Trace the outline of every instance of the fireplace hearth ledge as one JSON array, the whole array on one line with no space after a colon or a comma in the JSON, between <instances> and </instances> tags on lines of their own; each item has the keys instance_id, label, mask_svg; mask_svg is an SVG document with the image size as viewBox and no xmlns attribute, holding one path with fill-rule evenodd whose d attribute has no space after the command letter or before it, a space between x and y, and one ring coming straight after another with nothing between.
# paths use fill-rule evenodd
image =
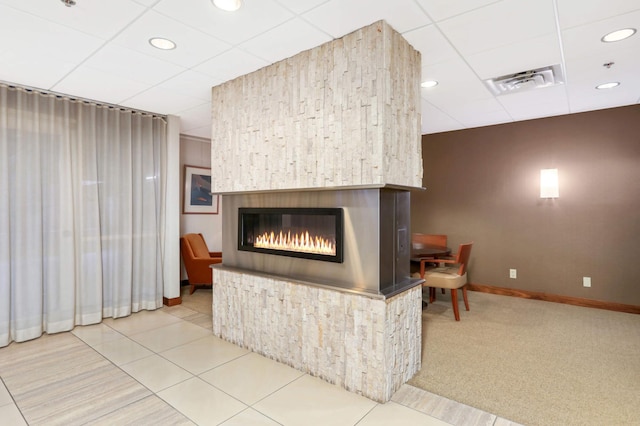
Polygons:
<instances>
[{"instance_id":1,"label":"fireplace hearth ledge","mask_svg":"<svg viewBox=\"0 0 640 426\"><path fill-rule=\"evenodd\" d=\"M224 270L233 272L250 274L268 279L273 278L279 279L298 284L357 295L367 297L374 299L385 300L412 288L421 285L425 280L417 278L411 278L404 282L397 285L392 291L381 293L375 293L364 289L339 287L331 283L323 283L300 279L294 277L276 274L264 273L257 271L234 267L225 266L224 264L212 264L209 268Z\"/></svg>"}]
</instances>

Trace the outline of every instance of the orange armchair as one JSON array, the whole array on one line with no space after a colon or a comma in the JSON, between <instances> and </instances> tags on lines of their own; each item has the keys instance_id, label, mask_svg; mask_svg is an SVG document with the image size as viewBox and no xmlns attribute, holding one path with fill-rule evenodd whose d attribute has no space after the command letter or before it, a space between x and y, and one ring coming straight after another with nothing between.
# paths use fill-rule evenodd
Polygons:
<instances>
[{"instance_id":1,"label":"orange armchair","mask_svg":"<svg viewBox=\"0 0 640 426\"><path fill-rule=\"evenodd\" d=\"M210 252L201 233L190 233L181 237L181 252L187 275L190 286L190 294L193 294L197 286L212 286L212 273L210 265L222 262L222 252Z\"/></svg>"}]
</instances>

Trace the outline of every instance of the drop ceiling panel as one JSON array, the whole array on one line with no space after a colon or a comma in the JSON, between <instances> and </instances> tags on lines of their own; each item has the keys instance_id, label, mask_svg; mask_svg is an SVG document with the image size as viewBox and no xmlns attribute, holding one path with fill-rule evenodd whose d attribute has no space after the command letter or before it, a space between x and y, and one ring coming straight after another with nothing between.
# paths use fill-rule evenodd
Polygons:
<instances>
[{"instance_id":1,"label":"drop ceiling panel","mask_svg":"<svg viewBox=\"0 0 640 426\"><path fill-rule=\"evenodd\" d=\"M413 0L396 0L392 1L384 0L331 0L304 14L303 18L320 29L328 33L333 37L337 38L377 21L383 19L397 31L401 33L429 24L430 20L422 10Z\"/></svg>"},{"instance_id":2,"label":"drop ceiling panel","mask_svg":"<svg viewBox=\"0 0 640 426\"><path fill-rule=\"evenodd\" d=\"M491 97L491 94L481 81L480 81L462 59L455 59L453 60L425 67L422 70L422 80L435 80L439 82L438 86L427 89L421 89L421 96L428 101L441 108L446 108L450 105L473 100L485 99Z\"/></svg>"},{"instance_id":3,"label":"drop ceiling panel","mask_svg":"<svg viewBox=\"0 0 640 426\"><path fill-rule=\"evenodd\" d=\"M189 132L183 132L186 134L190 136L198 137L207 139L211 139L212 135L212 129L210 124L207 124L201 127L193 128L192 128L187 131ZM212 121L209 118L208 122Z\"/></svg>"},{"instance_id":4,"label":"drop ceiling panel","mask_svg":"<svg viewBox=\"0 0 640 426\"><path fill-rule=\"evenodd\" d=\"M634 54L640 51L632 48L618 50L617 55L602 55L586 56L570 59L566 61L567 74L570 84L587 82L594 86L611 81L628 82L638 80L633 78L640 69L640 55ZM614 61L615 63L610 67L603 66L608 62Z\"/></svg>"},{"instance_id":5,"label":"drop ceiling panel","mask_svg":"<svg viewBox=\"0 0 640 426\"><path fill-rule=\"evenodd\" d=\"M208 101L211 102L211 88L223 82L222 81L207 75L192 70L188 70L170 79L163 82L158 86L190 97Z\"/></svg>"},{"instance_id":6,"label":"drop ceiling panel","mask_svg":"<svg viewBox=\"0 0 640 426\"><path fill-rule=\"evenodd\" d=\"M0 80L48 89L95 50L104 42L98 38L15 9L0 5Z\"/></svg>"},{"instance_id":7,"label":"drop ceiling panel","mask_svg":"<svg viewBox=\"0 0 640 426\"><path fill-rule=\"evenodd\" d=\"M95 69L100 69L113 74L121 76L124 78L145 83L149 86L152 86L176 75L186 70L186 68L122 47L110 44L103 48L85 62L86 65Z\"/></svg>"},{"instance_id":8,"label":"drop ceiling panel","mask_svg":"<svg viewBox=\"0 0 640 426\"><path fill-rule=\"evenodd\" d=\"M194 68L197 71L211 76L224 82L254 71L269 64L269 62L241 50L235 48L215 57Z\"/></svg>"},{"instance_id":9,"label":"drop ceiling panel","mask_svg":"<svg viewBox=\"0 0 640 426\"><path fill-rule=\"evenodd\" d=\"M640 68L640 55L636 55L637 50L630 49L610 68L603 67L600 58L587 56L580 58L575 58L567 61L567 72L570 83L568 90L571 108L572 112L584 111L588 109L600 109L595 106L601 104L600 108L622 106L637 103L640 96L640 79L634 77ZM621 82L620 86L606 90L595 90L596 85L613 81Z\"/></svg>"},{"instance_id":10,"label":"drop ceiling panel","mask_svg":"<svg viewBox=\"0 0 640 426\"><path fill-rule=\"evenodd\" d=\"M518 93L512 93L498 97L498 101L502 104L510 116L515 120L524 120L556 115L568 114L570 112L567 94L565 85L548 87L526 91Z\"/></svg>"},{"instance_id":11,"label":"drop ceiling panel","mask_svg":"<svg viewBox=\"0 0 640 426\"><path fill-rule=\"evenodd\" d=\"M136 19L146 8L129 0L111 0L107 1L95 0L78 0L75 7L66 7L58 0L30 0L26 1L0 0L0 3L58 24L81 32L99 37L106 40L114 36L120 29Z\"/></svg>"},{"instance_id":12,"label":"drop ceiling panel","mask_svg":"<svg viewBox=\"0 0 640 426\"><path fill-rule=\"evenodd\" d=\"M461 54L468 55L497 48L502 46L519 43L532 38L556 32L553 0L505 0L463 14L438 23L445 36Z\"/></svg>"},{"instance_id":13,"label":"drop ceiling panel","mask_svg":"<svg viewBox=\"0 0 640 426\"><path fill-rule=\"evenodd\" d=\"M179 112L181 119L181 128L187 130L195 128L202 127L202 123L208 123L211 121L212 111L211 103L207 102L188 109Z\"/></svg>"},{"instance_id":14,"label":"drop ceiling panel","mask_svg":"<svg viewBox=\"0 0 640 426\"><path fill-rule=\"evenodd\" d=\"M156 112L163 114L175 114L179 112L202 104L202 99L190 97L178 92L163 88L159 86L155 86L124 101L127 105L133 108Z\"/></svg>"},{"instance_id":15,"label":"drop ceiling panel","mask_svg":"<svg viewBox=\"0 0 640 426\"><path fill-rule=\"evenodd\" d=\"M551 33L546 35L525 40L519 43L502 46L498 48L489 50L467 56L467 61L471 67L478 75L483 80L529 70L562 63L562 57L558 38L556 34ZM509 58L508 62L503 58Z\"/></svg>"},{"instance_id":16,"label":"drop ceiling panel","mask_svg":"<svg viewBox=\"0 0 640 426\"><path fill-rule=\"evenodd\" d=\"M238 47L248 52L269 62L277 62L283 59L293 56L298 53L309 48L309 46L317 46L326 43L332 39L325 33L318 30L299 18L295 18L270 30L265 33L242 44Z\"/></svg>"},{"instance_id":17,"label":"drop ceiling panel","mask_svg":"<svg viewBox=\"0 0 640 426\"><path fill-rule=\"evenodd\" d=\"M421 116L422 126L421 126L423 134L439 133L444 131L457 130L465 128L461 124L442 111L423 99L422 100L421 105L422 109Z\"/></svg>"},{"instance_id":18,"label":"drop ceiling panel","mask_svg":"<svg viewBox=\"0 0 640 426\"><path fill-rule=\"evenodd\" d=\"M279 0L278 2L287 8L297 14L301 14L324 3L325 3L329 0Z\"/></svg>"},{"instance_id":19,"label":"drop ceiling panel","mask_svg":"<svg viewBox=\"0 0 640 426\"><path fill-rule=\"evenodd\" d=\"M125 76L104 71L98 68L92 68L85 65L81 65L59 83L50 89L60 93L71 94L78 97L94 100L100 102L123 105L122 102L140 92L148 87L146 83L130 79Z\"/></svg>"},{"instance_id":20,"label":"drop ceiling panel","mask_svg":"<svg viewBox=\"0 0 640 426\"><path fill-rule=\"evenodd\" d=\"M451 60L458 58L458 54L449 43L442 35L435 25L428 25L417 29L403 33L403 37L416 49L420 51L422 55L422 66L430 65Z\"/></svg>"},{"instance_id":21,"label":"drop ceiling panel","mask_svg":"<svg viewBox=\"0 0 640 426\"><path fill-rule=\"evenodd\" d=\"M231 48L230 45L216 38L174 20L154 11L149 11L114 39L114 43L166 61L186 67L192 67ZM170 50L160 50L150 45L149 40L152 36L166 38L176 43L177 48Z\"/></svg>"},{"instance_id":22,"label":"drop ceiling panel","mask_svg":"<svg viewBox=\"0 0 640 426\"><path fill-rule=\"evenodd\" d=\"M601 41L602 37L613 30L631 27L637 27L640 31L640 9L638 11L624 15L606 19L593 23L576 27L562 31L562 36L565 53L565 58L569 59L586 56L598 56L603 63L616 59L620 50L625 51L621 54L627 54L629 49L634 49L640 57L640 36L637 34L627 39L611 43L605 43Z\"/></svg>"},{"instance_id":23,"label":"drop ceiling panel","mask_svg":"<svg viewBox=\"0 0 640 426\"><path fill-rule=\"evenodd\" d=\"M458 0L454 1L448 0L416 0L434 21L440 21L453 16L497 2L497 0Z\"/></svg>"},{"instance_id":24,"label":"drop ceiling panel","mask_svg":"<svg viewBox=\"0 0 640 426\"><path fill-rule=\"evenodd\" d=\"M448 115L466 127L476 127L487 120L491 120L500 123L509 122L513 121L512 117L507 113L502 105L494 98L491 97L483 99L474 100L454 105L449 105L441 109Z\"/></svg>"},{"instance_id":25,"label":"drop ceiling panel","mask_svg":"<svg viewBox=\"0 0 640 426\"><path fill-rule=\"evenodd\" d=\"M620 86L611 89L601 90L595 89L593 84L585 83L579 83L573 84L569 87L568 91L571 109L573 113L628 105L638 103L640 99L640 81L637 80L628 82Z\"/></svg>"},{"instance_id":26,"label":"drop ceiling panel","mask_svg":"<svg viewBox=\"0 0 640 426\"><path fill-rule=\"evenodd\" d=\"M184 0L161 0L153 9L183 23L189 25L228 43L233 45L237 45L258 35L290 19L294 16L291 12L272 0L244 0L242 8L233 13L226 12L216 8L209 0L190 1L186 8Z\"/></svg>"},{"instance_id":27,"label":"drop ceiling panel","mask_svg":"<svg viewBox=\"0 0 640 426\"><path fill-rule=\"evenodd\" d=\"M611 17L628 13L629 12L640 10L640 5L637 0L590 1L582 0L558 0L558 11L560 27L563 29L569 28L587 23L599 21L606 17Z\"/></svg>"}]
</instances>

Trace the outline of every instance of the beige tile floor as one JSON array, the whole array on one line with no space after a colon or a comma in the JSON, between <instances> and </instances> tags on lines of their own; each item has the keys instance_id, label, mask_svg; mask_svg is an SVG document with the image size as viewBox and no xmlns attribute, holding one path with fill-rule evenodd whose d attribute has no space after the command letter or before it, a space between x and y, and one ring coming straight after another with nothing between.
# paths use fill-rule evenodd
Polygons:
<instances>
[{"instance_id":1,"label":"beige tile floor","mask_svg":"<svg viewBox=\"0 0 640 426\"><path fill-rule=\"evenodd\" d=\"M69 336L92 349L148 390L148 395L136 396L138 400L123 407L114 408L114 412L85 423L98 424L130 424L133 415L143 416L144 411L158 411L162 405L172 412L158 420L158 424L237 425L351 425L365 426L384 425L484 425L505 426L514 424L506 420L404 384L389 403L380 404L224 341L212 335L211 316L186 304L154 311L143 311L122 319L107 319L101 324L75 328ZM11 386L0 383L0 424L5 425L28 425L18 398L13 398ZM46 341L56 336L49 336L30 342L35 352L40 345L52 344ZM55 417L47 417L51 424L59 423ZM206 291L199 290L200 296L206 298Z\"/></svg>"}]
</instances>

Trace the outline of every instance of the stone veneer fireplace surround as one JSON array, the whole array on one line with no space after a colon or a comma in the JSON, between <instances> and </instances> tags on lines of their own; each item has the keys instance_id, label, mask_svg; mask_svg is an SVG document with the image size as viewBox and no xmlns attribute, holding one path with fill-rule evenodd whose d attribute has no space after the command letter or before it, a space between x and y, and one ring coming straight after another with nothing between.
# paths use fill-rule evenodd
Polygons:
<instances>
[{"instance_id":1,"label":"stone veneer fireplace surround","mask_svg":"<svg viewBox=\"0 0 640 426\"><path fill-rule=\"evenodd\" d=\"M213 191L222 194L224 262L213 267L213 331L217 336L383 403L421 367L421 289L418 281L409 279L409 189L421 186L422 170L420 143L420 55L395 30L381 21L338 39L213 88L212 95L212 149ZM344 213L344 262L325 262L237 250L239 208L340 208ZM302 201L291 202L292 195Z\"/></svg>"}]
</instances>

